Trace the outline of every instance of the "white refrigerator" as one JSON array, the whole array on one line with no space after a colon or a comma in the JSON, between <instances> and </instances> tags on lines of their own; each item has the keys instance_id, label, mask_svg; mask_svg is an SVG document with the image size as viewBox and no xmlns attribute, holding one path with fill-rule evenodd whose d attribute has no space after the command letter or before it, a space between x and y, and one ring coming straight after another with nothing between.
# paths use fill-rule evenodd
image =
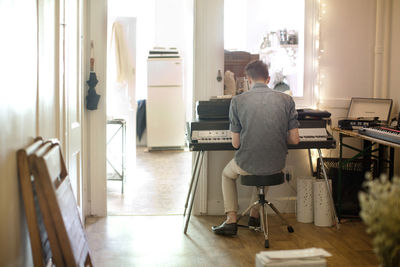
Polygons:
<instances>
[{"instance_id":1,"label":"white refrigerator","mask_svg":"<svg viewBox=\"0 0 400 267\"><path fill-rule=\"evenodd\" d=\"M147 146L150 150L161 149L182 149L185 145L185 113L183 86L183 71L181 58L148 58L148 95L146 105Z\"/></svg>"}]
</instances>

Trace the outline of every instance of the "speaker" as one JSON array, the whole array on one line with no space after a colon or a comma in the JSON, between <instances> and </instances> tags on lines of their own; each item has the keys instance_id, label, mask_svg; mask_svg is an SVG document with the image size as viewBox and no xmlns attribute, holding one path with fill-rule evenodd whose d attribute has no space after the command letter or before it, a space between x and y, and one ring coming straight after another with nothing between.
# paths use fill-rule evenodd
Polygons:
<instances>
[{"instance_id":1,"label":"speaker","mask_svg":"<svg viewBox=\"0 0 400 267\"><path fill-rule=\"evenodd\" d=\"M339 158L325 158L323 159L326 169L327 175L332 181L332 193L335 205L337 209L340 207L340 216L350 218L359 217L360 209L358 194L363 189L362 185L365 180L365 174L367 171L371 172L373 177L378 177L377 172L377 160L373 159L369 160L363 159L356 159L346 163L342 167L342 178L339 182ZM321 163L320 159L318 157L317 164L317 179L323 179ZM343 158L342 161L348 161L348 158Z\"/></svg>"}]
</instances>

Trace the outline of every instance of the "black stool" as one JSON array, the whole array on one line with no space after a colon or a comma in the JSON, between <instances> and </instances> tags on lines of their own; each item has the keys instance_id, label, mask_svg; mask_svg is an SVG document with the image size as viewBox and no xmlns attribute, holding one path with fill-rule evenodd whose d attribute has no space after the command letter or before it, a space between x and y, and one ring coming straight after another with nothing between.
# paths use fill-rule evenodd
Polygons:
<instances>
[{"instance_id":1,"label":"black stool","mask_svg":"<svg viewBox=\"0 0 400 267\"><path fill-rule=\"evenodd\" d=\"M253 207L258 207L260 213L261 225L264 234L265 240L265 248L269 248L268 230L267 215L266 205L269 205L276 214L277 214L287 227L289 233L294 232L293 227L285 220L280 212L276 208L272 203L265 199L264 188L265 186L269 186L278 185L284 183L284 174L281 172L276 174L270 175L248 175L244 176L240 175L242 185L251 186L257 186L258 192L259 200L253 203L241 214L240 214L237 221L239 221L241 217L245 216Z\"/></svg>"}]
</instances>

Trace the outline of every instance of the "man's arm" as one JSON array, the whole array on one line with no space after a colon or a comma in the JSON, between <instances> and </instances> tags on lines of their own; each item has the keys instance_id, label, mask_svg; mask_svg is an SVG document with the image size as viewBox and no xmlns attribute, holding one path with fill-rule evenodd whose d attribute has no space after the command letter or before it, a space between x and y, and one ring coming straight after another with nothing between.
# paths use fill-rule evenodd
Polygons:
<instances>
[{"instance_id":1,"label":"man's arm","mask_svg":"<svg viewBox=\"0 0 400 267\"><path fill-rule=\"evenodd\" d=\"M237 149L240 147L240 133L231 132L232 142L232 146Z\"/></svg>"},{"instance_id":2,"label":"man's arm","mask_svg":"<svg viewBox=\"0 0 400 267\"><path fill-rule=\"evenodd\" d=\"M300 141L298 128L295 128L288 131L287 143L289 144L292 144L297 145L299 142Z\"/></svg>"}]
</instances>

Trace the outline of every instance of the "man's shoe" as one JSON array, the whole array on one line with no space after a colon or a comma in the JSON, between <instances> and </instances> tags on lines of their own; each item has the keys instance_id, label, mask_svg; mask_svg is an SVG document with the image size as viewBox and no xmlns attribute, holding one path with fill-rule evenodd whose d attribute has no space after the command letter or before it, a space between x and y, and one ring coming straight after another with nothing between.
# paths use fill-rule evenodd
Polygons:
<instances>
[{"instance_id":1,"label":"man's shoe","mask_svg":"<svg viewBox=\"0 0 400 267\"><path fill-rule=\"evenodd\" d=\"M215 234L228 236L232 236L237 234L237 223L231 223L229 224L225 222L218 226L212 226L212 230Z\"/></svg>"},{"instance_id":2,"label":"man's shoe","mask_svg":"<svg viewBox=\"0 0 400 267\"><path fill-rule=\"evenodd\" d=\"M254 229L260 227L260 218L257 218L250 216L248 222L248 224L249 228Z\"/></svg>"}]
</instances>

